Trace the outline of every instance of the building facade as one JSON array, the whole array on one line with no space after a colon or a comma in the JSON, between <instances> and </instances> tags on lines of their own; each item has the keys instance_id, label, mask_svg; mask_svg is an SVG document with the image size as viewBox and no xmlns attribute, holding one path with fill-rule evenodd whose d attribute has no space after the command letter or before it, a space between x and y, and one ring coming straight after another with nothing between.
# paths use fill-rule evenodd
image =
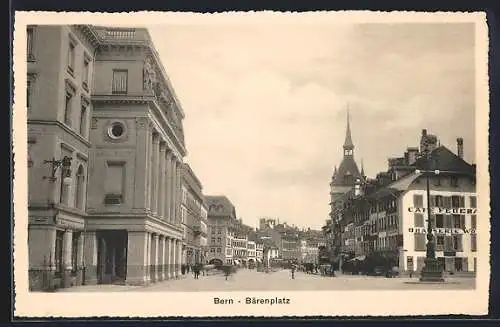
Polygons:
<instances>
[{"instance_id":1,"label":"building facade","mask_svg":"<svg viewBox=\"0 0 500 327\"><path fill-rule=\"evenodd\" d=\"M184 115L146 28L109 28L85 25L59 26L28 26L28 76L27 95L28 99L29 234L30 289L65 287L79 284L106 283L144 284L178 276L180 271L183 232L180 213L181 177L182 160L186 153L182 125Z\"/></svg>"},{"instance_id":2,"label":"building facade","mask_svg":"<svg viewBox=\"0 0 500 327\"><path fill-rule=\"evenodd\" d=\"M226 196L205 196L208 207L208 222L209 238L210 240L208 245L209 249L206 260L210 264L216 264L220 265L229 264L233 264L233 242L236 229L236 211L234 206Z\"/></svg>"},{"instance_id":3,"label":"building facade","mask_svg":"<svg viewBox=\"0 0 500 327\"><path fill-rule=\"evenodd\" d=\"M184 228L183 251L183 264L192 265L204 262L203 258L205 254L207 233L206 220L206 212L202 190L202 184L196 176L190 166L184 162L182 172L182 190L181 213L181 220Z\"/></svg>"},{"instance_id":4,"label":"building facade","mask_svg":"<svg viewBox=\"0 0 500 327\"><path fill-rule=\"evenodd\" d=\"M247 264L249 265L256 264L257 262L257 254L256 243L253 241L247 241Z\"/></svg>"}]
</instances>

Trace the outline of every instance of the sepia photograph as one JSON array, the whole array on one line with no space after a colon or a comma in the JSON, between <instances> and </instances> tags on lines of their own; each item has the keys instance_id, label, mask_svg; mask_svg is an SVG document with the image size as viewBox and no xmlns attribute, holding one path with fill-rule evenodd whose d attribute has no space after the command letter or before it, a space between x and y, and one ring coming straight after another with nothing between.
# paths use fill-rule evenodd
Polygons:
<instances>
[{"instance_id":1,"label":"sepia photograph","mask_svg":"<svg viewBox=\"0 0 500 327\"><path fill-rule=\"evenodd\" d=\"M15 250L16 310L25 316L76 316L115 316L339 315L481 313L488 308L490 217L489 213L487 30L484 13L279 13L275 12L208 14L178 13L83 13L17 12L14 55L15 91L14 119L15 185ZM375 309L379 302L392 301L395 309ZM86 301L87 305L73 306L67 302Z\"/></svg>"}]
</instances>

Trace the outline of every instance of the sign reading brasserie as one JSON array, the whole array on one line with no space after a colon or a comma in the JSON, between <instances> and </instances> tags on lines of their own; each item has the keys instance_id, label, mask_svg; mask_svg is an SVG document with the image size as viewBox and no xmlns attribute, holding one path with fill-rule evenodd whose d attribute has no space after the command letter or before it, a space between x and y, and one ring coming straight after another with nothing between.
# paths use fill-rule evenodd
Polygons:
<instances>
[{"instance_id":1,"label":"sign reading brasserie","mask_svg":"<svg viewBox=\"0 0 500 327\"><path fill-rule=\"evenodd\" d=\"M473 215L477 214L477 208L450 208L436 207L432 207L431 210L431 214L457 215L463 215L467 214L469 215ZM415 207L408 207L408 212L417 213L425 213L427 212L427 208Z\"/></svg>"}]
</instances>

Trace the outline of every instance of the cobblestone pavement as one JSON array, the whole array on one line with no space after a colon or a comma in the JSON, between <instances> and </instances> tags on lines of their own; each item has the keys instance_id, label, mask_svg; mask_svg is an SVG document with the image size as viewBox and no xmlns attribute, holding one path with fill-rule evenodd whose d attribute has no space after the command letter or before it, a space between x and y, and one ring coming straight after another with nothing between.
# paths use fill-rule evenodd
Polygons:
<instances>
[{"instance_id":1,"label":"cobblestone pavement","mask_svg":"<svg viewBox=\"0 0 500 327\"><path fill-rule=\"evenodd\" d=\"M173 291L259 291L287 290L291 291L350 290L424 290L437 289L446 290L475 289L475 278L449 278L445 284L418 284L418 278L393 278L362 276L352 276L324 277L296 271L295 279L291 279L290 270L284 270L268 273L258 272L254 270L241 269L235 274L230 276L226 282L224 275L200 276L200 279L195 280L191 274L182 279L161 282L142 288L129 288L130 291L150 292Z\"/></svg>"}]
</instances>

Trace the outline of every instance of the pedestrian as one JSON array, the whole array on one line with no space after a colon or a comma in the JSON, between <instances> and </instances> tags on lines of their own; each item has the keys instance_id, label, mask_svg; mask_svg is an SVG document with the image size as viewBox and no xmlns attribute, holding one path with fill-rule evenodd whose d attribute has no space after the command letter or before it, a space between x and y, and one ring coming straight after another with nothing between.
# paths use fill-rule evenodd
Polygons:
<instances>
[{"instance_id":1,"label":"pedestrian","mask_svg":"<svg viewBox=\"0 0 500 327\"><path fill-rule=\"evenodd\" d=\"M291 270L291 279L294 279L295 271L295 267L296 266L292 265Z\"/></svg>"}]
</instances>

